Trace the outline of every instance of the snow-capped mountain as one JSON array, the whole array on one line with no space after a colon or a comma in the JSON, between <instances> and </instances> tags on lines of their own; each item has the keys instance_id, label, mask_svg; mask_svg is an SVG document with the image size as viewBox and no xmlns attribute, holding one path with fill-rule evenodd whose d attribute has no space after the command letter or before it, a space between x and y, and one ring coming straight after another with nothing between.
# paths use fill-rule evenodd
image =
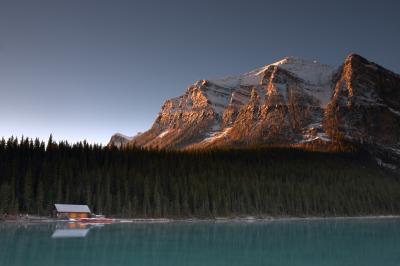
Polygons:
<instances>
[{"instance_id":1,"label":"snow-capped mountain","mask_svg":"<svg viewBox=\"0 0 400 266\"><path fill-rule=\"evenodd\" d=\"M136 145L146 147L171 148L200 148L220 146L281 145L290 146L318 145L322 148L333 143L346 142L355 143L374 147L383 154L389 154L400 157L400 76L353 53L347 57L343 65L336 67L298 58L289 57L241 75L214 80L200 80L189 86L183 95L167 100L162 107L151 129L131 139L113 135L109 145L124 146Z\"/></svg>"}]
</instances>

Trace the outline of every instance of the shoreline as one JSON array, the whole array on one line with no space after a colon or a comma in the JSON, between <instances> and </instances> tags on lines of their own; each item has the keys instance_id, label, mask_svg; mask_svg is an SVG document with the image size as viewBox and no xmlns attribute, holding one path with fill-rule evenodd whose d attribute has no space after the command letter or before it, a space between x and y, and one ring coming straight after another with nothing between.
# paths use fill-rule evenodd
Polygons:
<instances>
[{"instance_id":1,"label":"shoreline","mask_svg":"<svg viewBox=\"0 0 400 266\"><path fill-rule=\"evenodd\" d=\"M112 218L112 224L135 223L162 223L185 222L215 222L219 223L230 222L245 222L249 223L254 222L263 222L296 221L311 221L334 220L367 220L390 219L400 219L400 215L366 215L362 216L312 216L306 217L284 216L272 217L274 216L258 217L251 216L243 217L225 217L203 218ZM79 223L79 221L60 220L48 217L30 216L23 216L25 217L0 218L0 224L6 223L27 224L61 223Z\"/></svg>"}]
</instances>

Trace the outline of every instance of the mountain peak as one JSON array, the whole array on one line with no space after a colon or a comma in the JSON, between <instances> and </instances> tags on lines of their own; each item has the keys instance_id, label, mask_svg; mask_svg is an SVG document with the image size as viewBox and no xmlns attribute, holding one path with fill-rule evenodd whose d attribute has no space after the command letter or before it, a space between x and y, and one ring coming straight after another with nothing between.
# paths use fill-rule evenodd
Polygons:
<instances>
[{"instance_id":1,"label":"mountain peak","mask_svg":"<svg viewBox=\"0 0 400 266\"><path fill-rule=\"evenodd\" d=\"M346 57L345 61L349 60L358 59L362 59L366 60L365 58L360 55L356 53L351 53Z\"/></svg>"},{"instance_id":2,"label":"mountain peak","mask_svg":"<svg viewBox=\"0 0 400 266\"><path fill-rule=\"evenodd\" d=\"M298 57L292 56L288 56L276 62L269 65L265 66L266 67L273 65L277 65L277 66L281 65L290 64L303 64L301 65L308 64L318 64L320 63L316 60L311 60Z\"/></svg>"},{"instance_id":3,"label":"mountain peak","mask_svg":"<svg viewBox=\"0 0 400 266\"><path fill-rule=\"evenodd\" d=\"M365 58L360 55L355 53L352 53L348 55L345 60L345 65L350 64L359 64L370 65L374 64Z\"/></svg>"},{"instance_id":4,"label":"mountain peak","mask_svg":"<svg viewBox=\"0 0 400 266\"><path fill-rule=\"evenodd\" d=\"M323 64L315 60L309 60L296 57L286 57L276 62L240 75L226 77L221 79L199 80L189 87L183 95L166 101L151 129L130 140L126 136L115 135L110 142L117 146L134 145L148 147L173 148L184 148L220 146L246 146L250 143L264 145L304 146L316 144L322 147L342 140L353 143L366 143L387 151L394 152L400 156L400 76L375 64L356 54L350 54L340 67Z\"/></svg>"},{"instance_id":5,"label":"mountain peak","mask_svg":"<svg viewBox=\"0 0 400 266\"><path fill-rule=\"evenodd\" d=\"M283 59L265 67L265 69L271 66L276 66L280 68L289 72L295 76L305 81L310 84L319 85L327 83L331 78L333 74L337 69L338 67L320 63L316 60L312 60L304 59L296 57L287 57Z\"/></svg>"},{"instance_id":6,"label":"mountain peak","mask_svg":"<svg viewBox=\"0 0 400 266\"><path fill-rule=\"evenodd\" d=\"M125 144L132 140L133 140L134 137L129 137L123 134L119 133L115 133L111 138L109 144L109 145L112 144L112 146L120 147Z\"/></svg>"},{"instance_id":7,"label":"mountain peak","mask_svg":"<svg viewBox=\"0 0 400 266\"><path fill-rule=\"evenodd\" d=\"M324 82L327 77L331 75L333 71L337 70L337 67L321 63L316 60L312 60L304 59L297 57L289 56L275 62L253 70L246 73L234 76L229 76L219 79L213 79L208 81L222 87L231 88L239 86L253 86L260 85L263 75L266 71L272 67L277 67L281 68L290 72L296 76L305 80L311 83L318 83Z\"/></svg>"}]
</instances>

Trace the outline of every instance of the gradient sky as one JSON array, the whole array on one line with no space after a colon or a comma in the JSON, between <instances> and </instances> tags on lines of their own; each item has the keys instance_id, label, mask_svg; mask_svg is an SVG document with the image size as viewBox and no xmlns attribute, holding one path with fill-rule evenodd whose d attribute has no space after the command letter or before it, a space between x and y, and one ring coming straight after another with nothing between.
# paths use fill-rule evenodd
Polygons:
<instances>
[{"instance_id":1,"label":"gradient sky","mask_svg":"<svg viewBox=\"0 0 400 266\"><path fill-rule=\"evenodd\" d=\"M400 74L400 1L276 1L218 1L166 0L162 1L74 0L25 0L0 0L0 136L26 136L47 139L51 132L56 140L76 141L85 139L92 143L106 144L113 133L118 132L133 135L150 127L165 99L181 95L195 80L219 77L241 73L276 61L286 56L297 56L336 65L340 64L349 53L356 52Z\"/></svg>"}]
</instances>

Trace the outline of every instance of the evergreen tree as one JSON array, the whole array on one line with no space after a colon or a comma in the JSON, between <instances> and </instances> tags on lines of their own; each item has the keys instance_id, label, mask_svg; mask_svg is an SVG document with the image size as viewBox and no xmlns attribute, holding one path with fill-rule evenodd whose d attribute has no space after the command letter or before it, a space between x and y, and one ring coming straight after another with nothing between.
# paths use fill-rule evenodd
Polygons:
<instances>
[{"instance_id":1,"label":"evergreen tree","mask_svg":"<svg viewBox=\"0 0 400 266\"><path fill-rule=\"evenodd\" d=\"M66 142L55 143L50 135L47 145L37 139L33 141L25 137L4 139L0 139L0 213L29 213L48 214L55 203L88 203L94 212L113 216L134 217L204 217L250 215L332 216L349 215L400 214L400 180L397 174L382 170L374 164L374 159L363 152L363 148L325 153L317 152L312 146L305 150L286 148L240 149L185 151L161 150L149 150L134 148L123 150L92 145L84 142L71 145Z\"/></svg>"},{"instance_id":2,"label":"evergreen tree","mask_svg":"<svg viewBox=\"0 0 400 266\"><path fill-rule=\"evenodd\" d=\"M11 192L11 186L7 183L3 183L0 187L0 213L7 214L9 213L11 206L12 200L10 190Z\"/></svg>"},{"instance_id":3,"label":"evergreen tree","mask_svg":"<svg viewBox=\"0 0 400 266\"><path fill-rule=\"evenodd\" d=\"M30 169L28 169L26 173L24 182L23 199L25 211L28 213L32 213L34 209L33 208L34 204L33 185L33 179L32 170Z\"/></svg>"},{"instance_id":4,"label":"evergreen tree","mask_svg":"<svg viewBox=\"0 0 400 266\"><path fill-rule=\"evenodd\" d=\"M40 180L37 187L36 196L36 202L37 214L39 215L43 214L44 210L44 197L45 199L44 193L43 182L41 181Z\"/></svg>"}]
</instances>

